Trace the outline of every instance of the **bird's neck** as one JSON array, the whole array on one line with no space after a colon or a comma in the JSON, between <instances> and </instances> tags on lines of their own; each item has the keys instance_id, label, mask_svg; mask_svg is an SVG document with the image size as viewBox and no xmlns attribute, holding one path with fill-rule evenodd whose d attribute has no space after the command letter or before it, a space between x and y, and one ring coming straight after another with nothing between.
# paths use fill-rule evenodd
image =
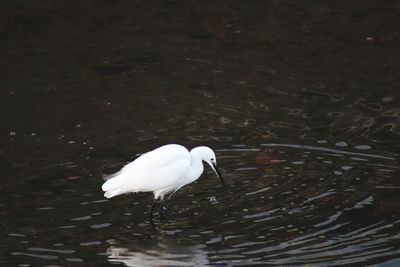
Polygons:
<instances>
[{"instance_id":1,"label":"bird's neck","mask_svg":"<svg viewBox=\"0 0 400 267\"><path fill-rule=\"evenodd\" d=\"M200 161L194 161L196 162L192 162L190 167L188 170L188 174L187 176L190 183L196 180L200 177L203 172L204 168L203 163Z\"/></svg>"},{"instance_id":2,"label":"bird's neck","mask_svg":"<svg viewBox=\"0 0 400 267\"><path fill-rule=\"evenodd\" d=\"M188 168L188 172L187 176L190 180L190 182L192 182L196 180L200 177L203 172L204 168L202 161L202 156L201 151L195 148L190 151L191 160L191 164L189 170Z\"/></svg>"},{"instance_id":3,"label":"bird's neck","mask_svg":"<svg viewBox=\"0 0 400 267\"><path fill-rule=\"evenodd\" d=\"M203 157L203 149L200 147L196 147L194 148L190 151L190 156L192 160L192 162L195 161L200 161L200 164Z\"/></svg>"}]
</instances>

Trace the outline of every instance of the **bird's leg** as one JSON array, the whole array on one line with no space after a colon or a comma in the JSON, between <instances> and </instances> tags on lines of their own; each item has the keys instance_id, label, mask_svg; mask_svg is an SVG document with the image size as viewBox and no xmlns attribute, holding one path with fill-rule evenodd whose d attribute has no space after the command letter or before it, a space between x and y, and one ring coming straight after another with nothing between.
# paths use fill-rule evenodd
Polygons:
<instances>
[{"instance_id":1,"label":"bird's leg","mask_svg":"<svg viewBox=\"0 0 400 267\"><path fill-rule=\"evenodd\" d=\"M164 200L163 198L160 202L159 212L159 216L162 218L163 218L165 217L166 209L164 206Z\"/></svg>"},{"instance_id":2,"label":"bird's leg","mask_svg":"<svg viewBox=\"0 0 400 267\"><path fill-rule=\"evenodd\" d=\"M153 203L149 211L150 220L152 223L153 219L153 213L157 200L156 198L153 202Z\"/></svg>"}]
</instances>

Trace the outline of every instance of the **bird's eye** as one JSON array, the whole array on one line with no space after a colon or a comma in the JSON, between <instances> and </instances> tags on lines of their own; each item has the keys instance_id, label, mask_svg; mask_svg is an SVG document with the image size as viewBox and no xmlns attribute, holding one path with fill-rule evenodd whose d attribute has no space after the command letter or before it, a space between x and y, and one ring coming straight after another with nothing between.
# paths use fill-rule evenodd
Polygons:
<instances>
[{"instance_id":1,"label":"bird's eye","mask_svg":"<svg viewBox=\"0 0 400 267\"><path fill-rule=\"evenodd\" d=\"M211 161L214 161L214 158L211 158Z\"/></svg>"}]
</instances>

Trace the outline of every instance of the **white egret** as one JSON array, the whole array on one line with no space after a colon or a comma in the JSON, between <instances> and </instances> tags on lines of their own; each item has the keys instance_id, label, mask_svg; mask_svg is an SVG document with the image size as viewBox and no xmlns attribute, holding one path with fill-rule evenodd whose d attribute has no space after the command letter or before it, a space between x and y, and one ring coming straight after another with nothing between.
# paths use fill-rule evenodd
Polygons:
<instances>
[{"instance_id":1,"label":"white egret","mask_svg":"<svg viewBox=\"0 0 400 267\"><path fill-rule=\"evenodd\" d=\"M161 201L160 212L162 211L162 203L165 195L174 193L182 187L195 181L200 177L204 169L202 161L207 162L217 175L224 186L224 181L217 167L215 152L207 146L201 146L194 148L189 152L185 147L175 144L169 144L158 148L142 155L132 162L123 167L120 171L110 176L108 180L102 185L102 189L106 198L111 198L122 194L134 192L147 192L152 191L154 195L154 201L150 211L150 218L152 218L153 210L158 199Z\"/></svg>"}]
</instances>

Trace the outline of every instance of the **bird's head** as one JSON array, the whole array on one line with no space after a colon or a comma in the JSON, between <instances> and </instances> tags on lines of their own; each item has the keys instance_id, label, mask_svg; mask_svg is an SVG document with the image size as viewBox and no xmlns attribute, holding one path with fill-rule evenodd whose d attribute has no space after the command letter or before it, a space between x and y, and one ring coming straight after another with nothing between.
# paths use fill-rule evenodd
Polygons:
<instances>
[{"instance_id":1,"label":"bird's head","mask_svg":"<svg viewBox=\"0 0 400 267\"><path fill-rule=\"evenodd\" d=\"M194 148L201 154L201 159L210 165L210 166L216 174L220 180L223 185L225 185L225 184L220 171L219 170L217 166L216 156L214 152L211 148L205 146L201 146L201 147Z\"/></svg>"}]
</instances>

